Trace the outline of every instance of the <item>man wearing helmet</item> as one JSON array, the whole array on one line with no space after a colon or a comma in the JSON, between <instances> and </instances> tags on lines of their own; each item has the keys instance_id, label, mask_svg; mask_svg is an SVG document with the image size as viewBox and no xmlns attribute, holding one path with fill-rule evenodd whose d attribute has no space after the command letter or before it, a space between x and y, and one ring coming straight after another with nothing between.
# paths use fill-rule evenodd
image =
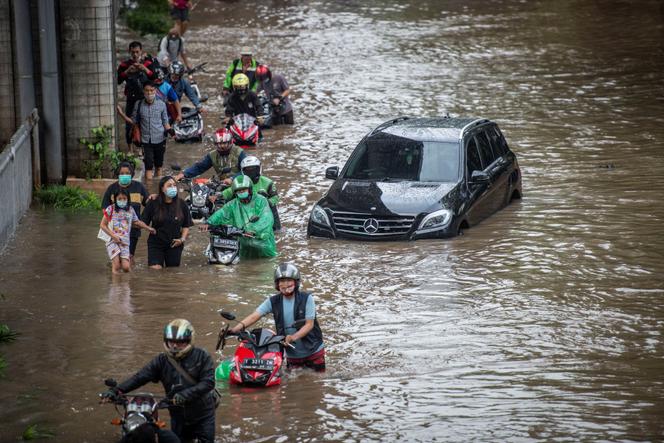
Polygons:
<instances>
[{"instance_id":1,"label":"man wearing helmet","mask_svg":"<svg viewBox=\"0 0 664 443\"><path fill-rule=\"evenodd\" d=\"M275 269L274 278L275 287L278 292L265 300L255 311L229 330L236 333L251 326L263 316L272 313L275 321L277 335L284 335L286 344L292 344L294 348L286 347L287 368L306 367L319 371L325 371L325 353L322 333L316 317L315 302L312 294L300 291L300 274L298 269L293 263L282 263ZM296 324L302 321L304 321L304 325Z\"/></svg>"},{"instance_id":2,"label":"man wearing helmet","mask_svg":"<svg viewBox=\"0 0 664 443\"><path fill-rule=\"evenodd\" d=\"M240 58L233 60L226 72L223 87L223 94L227 95L231 92L232 86L232 81L236 75L241 73L247 76L249 83L249 89L254 92L256 92L257 82L255 74L256 68L258 66L258 62L253 57L251 48L243 47L240 52Z\"/></svg>"},{"instance_id":3,"label":"man wearing helmet","mask_svg":"<svg viewBox=\"0 0 664 443\"><path fill-rule=\"evenodd\" d=\"M253 192L251 179L244 175L239 175L233 180L231 188L235 198L216 211L207 221L208 225L231 225L239 229L243 229L245 234L240 240L240 258L249 258L272 257L277 256L276 245L273 230L273 217L267 198ZM207 230L207 225L203 225L201 230Z\"/></svg>"},{"instance_id":4,"label":"man wearing helmet","mask_svg":"<svg viewBox=\"0 0 664 443\"><path fill-rule=\"evenodd\" d=\"M218 179L230 186L233 176L239 174L241 170L241 162L246 156L245 151L232 143L232 136L229 130L224 127L215 131L214 138L215 149L211 151L195 164L174 176L176 181L186 178L192 178L201 175L209 169L214 168ZM227 171L230 167L230 172Z\"/></svg>"},{"instance_id":5,"label":"man wearing helmet","mask_svg":"<svg viewBox=\"0 0 664 443\"><path fill-rule=\"evenodd\" d=\"M272 125L287 124L293 124L294 122L292 106L289 97L291 91L287 81L281 74L273 74L267 65L262 64L257 67L256 73L257 79L259 83L257 93L264 91L267 97L271 99L274 118L273 117Z\"/></svg>"},{"instance_id":6,"label":"man wearing helmet","mask_svg":"<svg viewBox=\"0 0 664 443\"><path fill-rule=\"evenodd\" d=\"M176 92L169 82L164 80L168 77L164 68L156 68L157 78L154 82L156 89L156 97L166 103L171 125L174 121L179 122L183 119L182 118L180 99Z\"/></svg>"},{"instance_id":7,"label":"man wearing helmet","mask_svg":"<svg viewBox=\"0 0 664 443\"><path fill-rule=\"evenodd\" d=\"M277 208L277 204L279 200L275 184L272 180L265 176L261 175L261 164L259 159L252 155L247 155L241 162L241 168L242 174L250 178L252 182L252 189L253 193L262 195L267 198L272 212L274 220L273 229L276 231L281 229L280 221ZM234 198L232 190L229 187L222 192L222 197L225 201L229 201Z\"/></svg>"},{"instance_id":8,"label":"man wearing helmet","mask_svg":"<svg viewBox=\"0 0 664 443\"><path fill-rule=\"evenodd\" d=\"M184 76L185 70L185 66L181 61L177 61L170 64L168 68L169 75L167 80L181 101L183 96L186 95L197 110L202 111L202 105L198 96L188 81Z\"/></svg>"},{"instance_id":9,"label":"man wearing helmet","mask_svg":"<svg viewBox=\"0 0 664 443\"><path fill-rule=\"evenodd\" d=\"M232 81L233 91L227 99L225 107L225 113L226 117L224 121L228 122L233 116L246 113L258 119L261 108L260 102L255 92L251 91L249 88L249 78L245 75L241 73L235 76Z\"/></svg>"},{"instance_id":10,"label":"man wearing helmet","mask_svg":"<svg viewBox=\"0 0 664 443\"><path fill-rule=\"evenodd\" d=\"M215 425L214 362L205 350L193 346L195 333L193 326L186 319L176 319L167 324L163 333L163 339L165 351L157 356L133 376L105 393L103 397L113 397L121 393L128 393L150 382L161 382L168 398L173 401L169 409L172 430L182 440L198 438L201 443L214 443Z\"/></svg>"}]
</instances>

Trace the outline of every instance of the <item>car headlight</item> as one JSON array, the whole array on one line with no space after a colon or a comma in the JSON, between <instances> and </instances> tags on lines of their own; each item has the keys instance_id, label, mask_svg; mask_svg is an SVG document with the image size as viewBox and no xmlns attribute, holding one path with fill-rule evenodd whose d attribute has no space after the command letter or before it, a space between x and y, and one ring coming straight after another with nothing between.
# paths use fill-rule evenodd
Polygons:
<instances>
[{"instance_id":1,"label":"car headlight","mask_svg":"<svg viewBox=\"0 0 664 443\"><path fill-rule=\"evenodd\" d=\"M331 225L327 214L324 209L323 209L318 205L314 205L311 214L311 221L317 224L326 226L330 227Z\"/></svg>"},{"instance_id":2,"label":"car headlight","mask_svg":"<svg viewBox=\"0 0 664 443\"><path fill-rule=\"evenodd\" d=\"M419 227L417 231L442 229L448 226L452 219L452 211L446 209L436 211L425 216Z\"/></svg>"}]
</instances>

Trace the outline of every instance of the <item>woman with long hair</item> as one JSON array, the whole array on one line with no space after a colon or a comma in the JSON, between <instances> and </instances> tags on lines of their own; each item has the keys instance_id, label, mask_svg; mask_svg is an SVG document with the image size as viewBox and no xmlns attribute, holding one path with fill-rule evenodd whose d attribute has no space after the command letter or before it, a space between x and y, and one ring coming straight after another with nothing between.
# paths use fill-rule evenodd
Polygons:
<instances>
[{"instance_id":1,"label":"woman with long hair","mask_svg":"<svg viewBox=\"0 0 664 443\"><path fill-rule=\"evenodd\" d=\"M147 242L148 246L148 265L153 269L160 269L164 267L175 267L180 265L181 257L186 240L189 233L189 229L193 224L189 209L185 202L177 196L178 191L175 179L170 176L164 176L159 183L159 193L157 198L149 201L141 217L145 223L155 228L156 233L150 235Z\"/></svg>"}]
</instances>

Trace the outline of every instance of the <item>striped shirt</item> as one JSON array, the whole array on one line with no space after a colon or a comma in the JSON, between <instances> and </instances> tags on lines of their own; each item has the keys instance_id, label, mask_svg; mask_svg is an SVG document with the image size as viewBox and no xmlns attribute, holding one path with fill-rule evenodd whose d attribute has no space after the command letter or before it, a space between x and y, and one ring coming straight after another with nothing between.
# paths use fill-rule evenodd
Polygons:
<instances>
[{"instance_id":1,"label":"striped shirt","mask_svg":"<svg viewBox=\"0 0 664 443\"><path fill-rule=\"evenodd\" d=\"M161 100L155 99L151 105L144 100L141 100L136 103L132 114L132 119L135 124L140 124L141 138L141 143L157 144L162 143L165 139L164 131L165 127L168 123L168 116L165 103ZM137 115L140 107L140 116Z\"/></svg>"}]
</instances>

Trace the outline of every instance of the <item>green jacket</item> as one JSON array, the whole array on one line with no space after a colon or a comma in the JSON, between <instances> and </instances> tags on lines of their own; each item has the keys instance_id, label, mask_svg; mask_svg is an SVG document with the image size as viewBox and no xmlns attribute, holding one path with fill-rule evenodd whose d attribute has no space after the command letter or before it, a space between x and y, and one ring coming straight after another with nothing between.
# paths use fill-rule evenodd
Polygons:
<instances>
[{"instance_id":1,"label":"green jacket","mask_svg":"<svg viewBox=\"0 0 664 443\"><path fill-rule=\"evenodd\" d=\"M267 199L263 196L254 194L250 202L246 204L241 203L239 199L233 199L213 214L208 220L209 225L231 225L243 229L247 232L254 232L254 238L246 237L240 237L240 257L245 258L273 257L277 255L276 244L273 231L274 219ZM249 221L254 216L258 216L258 220L253 223Z\"/></svg>"},{"instance_id":2,"label":"green jacket","mask_svg":"<svg viewBox=\"0 0 664 443\"><path fill-rule=\"evenodd\" d=\"M223 88L228 90L232 90L232 79L235 75L239 73L243 73L243 65L241 59L235 59L228 68L226 72L224 81ZM250 90L256 92L258 84L257 78L255 72L259 62L252 58L251 64L248 68L246 74L250 81Z\"/></svg>"},{"instance_id":3,"label":"green jacket","mask_svg":"<svg viewBox=\"0 0 664 443\"><path fill-rule=\"evenodd\" d=\"M265 176L261 175L257 183L252 183L253 194L259 194L265 196L268 200L270 206L276 206L279 200L277 193L276 187L273 181ZM222 197L225 201L229 201L234 198L234 196L231 188L226 188L222 193Z\"/></svg>"}]
</instances>

